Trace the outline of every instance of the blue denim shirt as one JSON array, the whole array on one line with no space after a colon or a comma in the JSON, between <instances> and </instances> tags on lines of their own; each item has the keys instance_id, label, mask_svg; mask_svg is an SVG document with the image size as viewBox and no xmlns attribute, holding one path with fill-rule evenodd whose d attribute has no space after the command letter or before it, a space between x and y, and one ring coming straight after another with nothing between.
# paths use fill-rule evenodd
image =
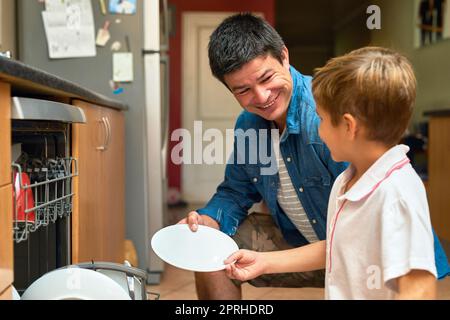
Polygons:
<instances>
[{"instance_id":1,"label":"blue denim shirt","mask_svg":"<svg viewBox=\"0 0 450 320\"><path fill-rule=\"evenodd\" d=\"M291 66L290 70L293 82L292 96L289 104L286 125L287 134L283 135L280 141L280 151L297 194L312 226L320 240L324 240L326 236L327 209L329 196L335 179L347 167L347 163L338 163L332 160L329 150L318 135L318 128L320 121L315 110L315 105L311 89L311 77L302 75ZM308 242L298 230L280 207L277 201L277 194L279 183L279 177L278 172L270 175L262 174L261 168L267 168L271 164L266 164L258 157L256 162L252 162L250 154L252 147L257 148L259 152L264 146L268 156L273 154L271 138L271 122L244 110L237 119L235 130L255 130L259 132L266 128L268 139L263 140L260 136L256 134L256 147L246 143L244 149L238 148L236 138L233 153L226 167L224 181L218 186L217 191L205 207L197 210L198 213L208 215L219 223L221 231L231 236L235 234L240 224L246 217L253 204L259 202L263 199L267 205L274 220L280 229L286 241L296 247L308 244ZM435 241L436 259L439 277L441 277L450 272L447 259L439 241Z\"/></svg>"}]
</instances>

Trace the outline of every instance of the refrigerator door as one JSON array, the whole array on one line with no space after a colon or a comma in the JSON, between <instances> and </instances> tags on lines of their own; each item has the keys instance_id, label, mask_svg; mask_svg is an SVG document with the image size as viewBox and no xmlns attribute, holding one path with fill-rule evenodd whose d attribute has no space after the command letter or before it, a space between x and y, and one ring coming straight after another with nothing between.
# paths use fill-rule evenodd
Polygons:
<instances>
[{"instance_id":1,"label":"refrigerator door","mask_svg":"<svg viewBox=\"0 0 450 320\"><path fill-rule=\"evenodd\" d=\"M144 18L144 51L159 53L160 49L160 0L147 0L143 2Z\"/></svg>"},{"instance_id":2,"label":"refrigerator door","mask_svg":"<svg viewBox=\"0 0 450 320\"><path fill-rule=\"evenodd\" d=\"M144 49L145 87L145 115L146 125L145 125L147 164L147 186L146 190L148 211L147 214L147 240L146 247L148 248L147 267L148 276L147 280L149 284L158 284L164 266L162 261L153 251L150 246L150 240L154 234L164 226L165 195L166 183L165 175L166 148L164 143L166 127L164 119L162 92L166 92L161 84L162 72L166 71L161 69L160 40L160 23L159 16L160 4L159 0L153 0L149 1L144 1Z\"/></svg>"}]
</instances>

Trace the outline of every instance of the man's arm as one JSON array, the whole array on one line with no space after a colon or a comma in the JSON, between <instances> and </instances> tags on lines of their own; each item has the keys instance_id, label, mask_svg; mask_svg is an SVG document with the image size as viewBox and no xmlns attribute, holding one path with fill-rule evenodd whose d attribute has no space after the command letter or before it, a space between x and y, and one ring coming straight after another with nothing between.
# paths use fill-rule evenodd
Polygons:
<instances>
[{"instance_id":1,"label":"man's arm","mask_svg":"<svg viewBox=\"0 0 450 320\"><path fill-rule=\"evenodd\" d=\"M397 281L399 291L395 299L404 300L427 299L436 299L436 279L433 274L427 271L423 270L412 270L407 274L398 278Z\"/></svg>"}]
</instances>

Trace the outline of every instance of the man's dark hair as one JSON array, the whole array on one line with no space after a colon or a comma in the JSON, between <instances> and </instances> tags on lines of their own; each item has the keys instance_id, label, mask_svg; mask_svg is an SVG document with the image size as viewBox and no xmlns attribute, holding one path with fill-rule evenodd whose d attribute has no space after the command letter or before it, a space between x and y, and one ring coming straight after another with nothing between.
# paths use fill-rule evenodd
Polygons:
<instances>
[{"instance_id":1,"label":"man's dark hair","mask_svg":"<svg viewBox=\"0 0 450 320\"><path fill-rule=\"evenodd\" d=\"M281 37L268 22L249 13L239 13L225 19L216 29L212 34L210 38L208 50L210 67L212 72L215 77L225 84L224 79L225 75L238 69L248 62L259 56L266 56L270 54L282 64L282 51L284 43Z\"/></svg>"}]
</instances>

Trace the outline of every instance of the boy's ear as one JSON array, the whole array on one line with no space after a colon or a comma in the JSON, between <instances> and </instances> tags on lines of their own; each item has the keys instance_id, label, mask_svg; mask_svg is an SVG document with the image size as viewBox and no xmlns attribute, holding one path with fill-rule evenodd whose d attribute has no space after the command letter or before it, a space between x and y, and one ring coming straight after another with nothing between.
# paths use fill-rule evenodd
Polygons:
<instances>
[{"instance_id":1,"label":"boy's ear","mask_svg":"<svg viewBox=\"0 0 450 320\"><path fill-rule=\"evenodd\" d=\"M352 115L348 113L345 113L343 116L343 120L346 128L346 132L351 140L354 140L356 137L358 130L358 124L356 118Z\"/></svg>"}]
</instances>

